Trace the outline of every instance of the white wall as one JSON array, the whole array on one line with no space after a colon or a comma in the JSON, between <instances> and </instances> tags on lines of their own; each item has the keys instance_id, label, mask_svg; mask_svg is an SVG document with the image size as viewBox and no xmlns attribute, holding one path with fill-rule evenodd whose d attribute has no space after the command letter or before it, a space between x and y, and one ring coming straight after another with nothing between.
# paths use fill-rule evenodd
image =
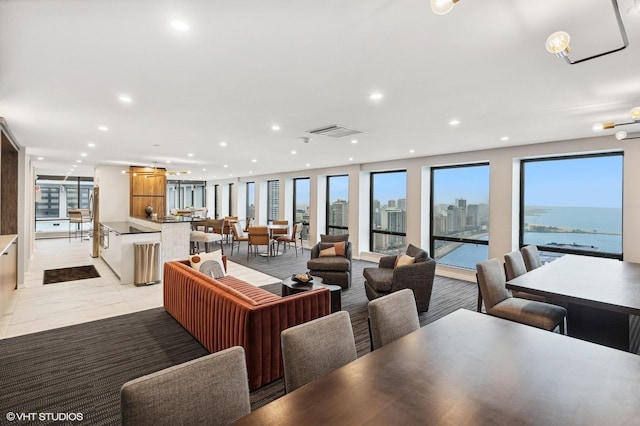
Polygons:
<instances>
[{"instance_id":1,"label":"white wall","mask_svg":"<svg viewBox=\"0 0 640 426\"><path fill-rule=\"evenodd\" d=\"M129 219L130 183L130 175L122 172L122 167L116 166L97 166L94 171L94 186L99 186L99 218L100 222L116 221L126 221Z\"/></svg>"}]
</instances>

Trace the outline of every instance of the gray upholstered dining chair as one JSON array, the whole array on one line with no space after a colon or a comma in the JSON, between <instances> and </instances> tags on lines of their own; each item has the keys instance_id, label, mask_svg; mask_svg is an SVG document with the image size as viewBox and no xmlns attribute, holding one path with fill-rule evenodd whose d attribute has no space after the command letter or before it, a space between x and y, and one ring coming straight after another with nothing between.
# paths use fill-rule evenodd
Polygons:
<instances>
[{"instance_id":1,"label":"gray upholstered dining chair","mask_svg":"<svg viewBox=\"0 0 640 426\"><path fill-rule=\"evenodd\" d=\"M373 300L368 303L369 321L371 345L372 351L416 330L420 329L419 319L416 307L413 291L409 289L404 289Z\"/></svg>"},{"instance_id":2,"label":"gray upholstered dining chair","mask_svg":"<svg viewBox=\"0 0 640 426\"><path fill-rule=\"evenodd\" d=\"M509 253L504 256L505 264L505 270L506 280L509 281L527 273L527 271L521 251L516 250ZM543 302L547 300L542 296L537 295L520 291L512 291L512 295L515 297Z\"/></svg>"},{"instance_id":3,"label":"gray upholstered dining chair","mask_svg":"<svg viewBox=\"0 0 640 426\"><path fill-rule=\"evenodd\" d=\"M355 343L350 317L347 311L340 311L284 330L281 334L281 346L282 350L286 392L288 393L356 359L357 355Z\"/></svg>"},{"instance_id":4,"label":"gray upholstered dining chair","mask_svg":"<svg viewBox=\"0 0 640 426\"><path fill-rule=\"evenodd\" d=\"M527 272L542 266L542 264L539 252L537 246L533 245L528 245L521 248L521 251Z\"/></svg>"},{"instance_id":5,"label":"gray upholstered dining chair","mask_svg":"<svg viewBox=\"0 0 640 426\"><path fill-rule=\"evenodd\" d=\"M564 322L567 312L564 308L546 303L518 298L510 296L506 288L506 282L502 266L497 259L492 259L477 264L477 281L485 304L486 312L490 315L513 321L551 331L559 325L561 334L565 333Z\"/></svg>"},{"instance_id":6,"label":"gray upholstered dining chair","mask_svg":"<svg viewBox=\"0 0 640 426\"><path fill-rule=\"evenodd\" d=\"M243 348L236 346L172 367L132 380L124 384L121 389L121 406L122 424L140 426L189 424L193 425L204 424L228 424L251 412L246 362Z\"/></svg>"}]
</instances>

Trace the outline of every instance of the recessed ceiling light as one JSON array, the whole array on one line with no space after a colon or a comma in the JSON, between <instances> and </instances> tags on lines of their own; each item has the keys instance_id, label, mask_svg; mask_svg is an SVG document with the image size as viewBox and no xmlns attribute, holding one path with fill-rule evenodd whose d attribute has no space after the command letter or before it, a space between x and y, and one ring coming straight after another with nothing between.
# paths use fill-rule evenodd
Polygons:
<instances>
[{"instance_id":1,"label":"recessed ceiling light","mask_svg":"<svg viewBox=\"0 0 640 426\"><path fill-rule=\"evenodd\" d=\"M509 137L507 136L503 136L502 138L501 136L501 141L508 141L509 139Z\"/></svg>"},{"instance_id":2,"label":"recessed ceiling light","mask_svg":"<svg viewBox=\"0 0 640 426\"><path fill-rule=\"evenodd\" d=\"M307 162L306 167L310 167L311 166L309 162L308 164Z\"/></svg>"},{"instance_id":3,"label":"recessed ceiling light","mask_svg":"<svg viewBox=\"0 0 640 426\"><path fill-rule=\"evenodd\" d=\"M75 164L71 166L73 167L71 168L75 168L78 166Z\"/></svg>"},{"instance_id":4,"label":"recessed ceiling light","mask_svg":"<svg viewBox=\"0 0 640 426\"><path fill-rule=\"evenodd\" d=\"M181 21L172 21L170 25L176 30L181 31L187 31L189 30L189 26L185 23Z\"/></svg>"},{"instance_id":5,"label":"recessed ceiling light","mask_svg":"<svg viewBox=\"0 0 640 426\"><path fill-rule=\"evenodd\" d=\"M90 143L89 141L88 146L93 148L94 146L95 148L96 144L91 142Z\"/></svg>"},{"instance_id":6,"label":"recessed ceiling light","mask_svg":"<svg viewBox=\"0 0 640 426\"><path fill-rule=\"evenodd\" d=\"M170 162L171 164L171 160L165 160L165 163L169 164Z\"/></svg>"},{"instance_id":7,"label":"recessed ceiling light","mask_svg":"<svg viewBox=\"0 0 640 426\"><path fill-rule=\"evenodd\" d=\"M76 160L77 163L82 163L82 160Z\"/></svg>"},{"instance_id":8,"label":"recessed ceiling light","mask_svg":"<svg viewBox=\"0 0 640 426\"><path fill-rule=\"evenodd\" d=\"M120 102L125 103L130 103L132 102L132 98L130 96L126 95L120 95L118 98Z\"/></svg>"},{"instance_id":9,"label":"recessed ceiling light","mask_svg":"<svg viewBox=\"0 0 640 426\"><path fill-rule=\"evenodd\" d=\"M187 154L189 157L193 157L195 155L193 153L189 153Z\"/></svg>"},{"instance_id":10,"label":"recessed ceiling light","mask_svg":"<svg viewBox=\"0 0 640 426\"><path fill-rule=\"evenodd\" d=\"M104 126L99 126L98 128L99 130L104 132L108 131L108 127Z\"/></svg>"},{"instance_id":11,"label":"recessed ceiling light","mask_svg":"<svg viewBox=\"0 0 640 426\"><path fill-rule=\"evenodd\" d=\"M351 141L352 144L357 144L358 142L358 141L354 139L352 140Z\"/></svg>"},{"instance_id":12,"label":"recessed ceiling light","mask_svg":"<svg viewBox=\"0 0 640 426\"><path fill-rule=\"evenodd\" d=\"M249 174L253 174L253 171L249 171Z\"/></svg>"},{"instance_id":13,"label":"recessed ceiling light","mask_svg":"<svg viewBox=\"0 0 640 426\"><path fill-rule=\"evenodd\" d=\"M231 177L234 175L231 173L228 175Z\"/></svg>"},{"instance_id":14,"label":"recessed ceiling light","mask_svg":"<svg viewBox=\"0 0 640 426\"><path fill-rule=\"evenodd\" d=\"M223 165L224 168L228 168L228 165L224 164L226 165Z\"/></svg>"},{"instance_id":15,"label":"recessed ceiling light","mask_svg":"<svg viewBox=\"0 0 640 426\"><path fill-rule=\"evenodd\" d=\"M409 152L410 153L415 153L415 150L414 149L410 149Z\"/></svg>"},{"instance_id":16,"label":"recessed ceiling light","mask_svg":"<svg viewBox=\"0 0 640 426\"><path fill-rule=\"evenodd\" d=\"M382 99L383 99L384 95L382 93L378 92L375 92L370 94L369 99L374 101L378 101Z\"/></svg>"},{"instance_id":17,"label":"recessed ceiling light","mask_svg":"<svg viewBox=\"0 0 640 426\"><path fill-rule=\"evenodd\" d=\"M298 151L293 150L292 149L291 154L295 155L297 152Z\"/></svg>"},{"instance_id":18,"label":"recessed ceiling light","mask_svg":"<svg viewBox=\"0 0 640 426\"><path fill-rule=\"evenodd\" d=\"M223 141L224 142L220 142L220 146L224 147L227 146L227 143Z\"/></svg>"},{"instance_id":19,"label":"recessed ceiling light","mask_svg":"<svg viewBox=\"0 0 640 426\"><path fill-rule=\"evenodd\" d=\"M353 161L353 157L349 157L349 161Z\"/></svg>"},{"instance_id":20,"label":"recessed ceiling light","mask_svg":"<svg viewBox=\"0 0 640 426\"><path fill-rule=\"evenodd\" d=\"M276 124L272 125L271 129L274 131L278 131L280 130L280 126Z\"/></svg>"},{"instance_id":21,"label":"recessed ceiling light","mask_svg":"<svg viewBox=\"0 0 640 426\"><path fill-rule=\"evenodd\" d=\"M257 159L252 159L251 161L254 163L258 162L257 161Z\"/></svg>"},{"instance_id":22,"label":"recessed ceiling light","mask_svg":"<svg viewBox=\"0 0 640 426\"><path fill-rule=\"evenodd\" d=\"M204 173L207 169L206 168L202 168L202 170Z\"/></svg>"},{"instance_id":23,"label":"recessed ceiling light","mask_svg":"<svg viewBox=\"0 0 640 426\"><path fill-rule=\"evenodd\" d=\"M44 157L37 157L38 160L44 160Z\"/></svg>"},{"instance_id":24,"label":"recessed ceiling light","mask_svg":"<svg viewBox=\"0 0 640 426\"><path fill-rule=\"evenodd\" d=\"M87 153L84 153L84 152L80 154L82 157L87 157Z\"/></svg>"},{"instance_id":25,"label":"recessed ceiling light","mask_svg":"<svg viewBox=\"0 0 640 426\"><path fill-rule=\"evenodd\" d=\"M449 125L454 126L455 126L461 123L460 122L458 119L453 119L449 121Z\"/></svg>"}]
</instances>

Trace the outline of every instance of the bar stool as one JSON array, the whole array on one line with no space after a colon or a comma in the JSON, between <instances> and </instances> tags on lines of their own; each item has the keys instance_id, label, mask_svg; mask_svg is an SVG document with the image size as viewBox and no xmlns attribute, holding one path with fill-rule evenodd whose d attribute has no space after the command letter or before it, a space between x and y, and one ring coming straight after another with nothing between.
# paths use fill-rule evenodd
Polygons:
<instances>
[{"instance_id":1,"label":"bar stool","mask_svg":"<svg viewBox=\"0 0 640 426\"><path fill-rule=\"evenodd\" d=\"M199 252L200 243L205 243L205 252L210 252L210 243L220 242L220 247L223 253L223 248L222 235L213 233L208 233L201 231L191 231L190 236L191 250L191 254L195 254Z\"/></svg>"}]
</instances>

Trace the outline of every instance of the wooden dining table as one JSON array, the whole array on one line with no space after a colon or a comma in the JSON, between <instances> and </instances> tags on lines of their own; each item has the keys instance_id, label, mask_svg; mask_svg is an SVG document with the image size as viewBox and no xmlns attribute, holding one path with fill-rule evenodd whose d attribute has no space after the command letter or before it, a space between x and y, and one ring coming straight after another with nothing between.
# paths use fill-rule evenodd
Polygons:
<instances>
[{"instance_id":1,"label":"wooden dining table","mask_svg":"<svg viewBox=\"0 0 640 426\"><path fill-rule=\"evenodd\" d=\"M623 350L637 351L639 342L629 337L638 335L636 315L640 315L640 263L603 258L574 255L566 255L507 282L507 288L543 296L549 301L567 307L567 333L571 336Z\"/></svg>"},{"instance_id":2,"label":"wooden dining table","mask_svg":"<svg viewBox=\"0 0 640 426\"><path fill-rule=\"evenodd\" d=\"M400 424L469 425L582 425L612 424L621 425L637 424L640 413L640 356L479 313L461 309L350 363L256 410L236 422L240 425L390 425Z\"/></svg>"}]
</instances>

